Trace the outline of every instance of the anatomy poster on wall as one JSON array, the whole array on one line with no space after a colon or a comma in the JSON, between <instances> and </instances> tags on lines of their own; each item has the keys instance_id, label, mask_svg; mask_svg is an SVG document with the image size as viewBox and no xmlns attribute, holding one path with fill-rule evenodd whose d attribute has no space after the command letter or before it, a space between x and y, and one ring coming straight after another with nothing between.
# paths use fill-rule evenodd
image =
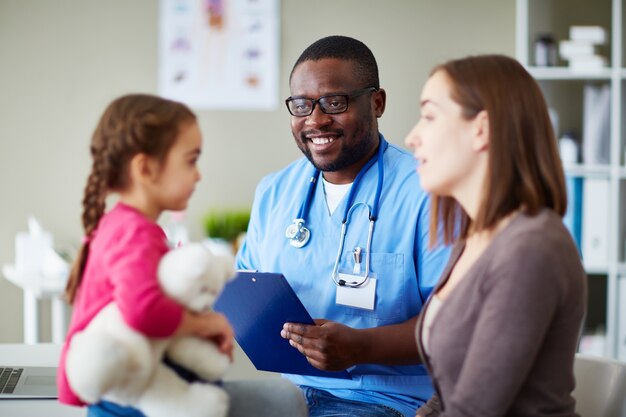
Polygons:
<instances>
[{"instance_id":1,"label":"anatomy poster on wall","mask_svg":"<svg viewBox=\"0 0 626 417\"><path fill-rule=\"evenodd\" d=\"M159 95L182 102L196 109L213 109L274 110L278 104L279 52L279 0L160 0L159 76Z\"/></svg>"}]
</instances>

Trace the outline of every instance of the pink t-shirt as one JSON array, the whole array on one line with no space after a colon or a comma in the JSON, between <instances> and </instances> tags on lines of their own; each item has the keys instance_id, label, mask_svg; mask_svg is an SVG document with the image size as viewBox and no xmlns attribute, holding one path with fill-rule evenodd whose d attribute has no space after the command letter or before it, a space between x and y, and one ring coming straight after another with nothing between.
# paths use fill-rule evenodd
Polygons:
<instances>
[{"instance_id":1,"label":"pink t-shirt","mask_svg":"<svg viewBox=\"0 0 626 417\"><path fill-rule=\"evenodd\" d=\"M166 337L173 334L182 320L183 308L164 294L157 281L157 269L160 259L168 250L165 234L159 225L147 218L134 208L118 203L115 207L103 216L93 237L82 281L74 303L72 316L66 340L61 355L57 380L60 402L75 405L83 405L82 401L73 393L68 383L64 367L66 354L69 342L75 333L84 329L99 311L114 300L128 325L138 331L150 337Z\"/></svg>"}]
</instances>

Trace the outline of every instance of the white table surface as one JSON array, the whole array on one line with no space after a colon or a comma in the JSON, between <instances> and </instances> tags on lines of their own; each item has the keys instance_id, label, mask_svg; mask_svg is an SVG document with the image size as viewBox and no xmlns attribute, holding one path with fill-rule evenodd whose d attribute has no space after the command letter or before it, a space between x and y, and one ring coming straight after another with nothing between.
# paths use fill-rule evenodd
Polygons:
<instances>
[{"instance_id":1,"label":"white table surface","mask_svg":"<svg viewBox=\"0 0 626 417\"><path fill-rule=\"evenodd\" d=\"M60 404L57 400L43 399L32 400L24 399L0 399L0 417L82 417L86 416L86 408L82 407L71 407ZM0 361L2 365L15 366L56 366L60 355L61 345L57 344L46 343L42 344L29 345L25 344L0 344Z\"/></svg>"}]
</instances>

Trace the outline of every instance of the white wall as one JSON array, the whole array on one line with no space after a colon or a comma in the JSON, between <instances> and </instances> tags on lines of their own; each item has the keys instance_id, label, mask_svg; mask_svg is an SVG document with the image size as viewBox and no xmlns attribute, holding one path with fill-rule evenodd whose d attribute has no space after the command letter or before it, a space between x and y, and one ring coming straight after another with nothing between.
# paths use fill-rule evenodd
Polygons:
<instances>
[{"instance_id":1,"label":"white wall","mask_svg":"<svg viewBox=\"0 0 626 417\"><path fill-rule=\"evenodd\" d=\"M0 214L0 264L12 262L14 257L14 235L25 228L27 216L34 213L53 234L59 246L76 245L82 234L80 223L82 190L89 168L88 144L91 133L104 107L115 97L130 92L156 93L157 69L158 2L154 0L0 0ZM444 60L474 53L497 53L514 54L514 0L281 0L281 97L289 96L287 77L295 60L303 49L318 38L332 34L355 36L370 46L378 60L382 86L387 90L388 107L381 121L381 130L391 142L400 144L418 116L418 94L431 67ZM255 185L262 175L281 167L299 155L290 133L288 112L282 106L271 112L231 111L204 111L198 113L205 140L205 150L200 163L204 178L190 204L189 221L194 239L201 237L200 217L210 207L250 206ZM0 283L0 342L18 342L22 340L21 291L2 279Z\"/></svg>"}]
</instances>

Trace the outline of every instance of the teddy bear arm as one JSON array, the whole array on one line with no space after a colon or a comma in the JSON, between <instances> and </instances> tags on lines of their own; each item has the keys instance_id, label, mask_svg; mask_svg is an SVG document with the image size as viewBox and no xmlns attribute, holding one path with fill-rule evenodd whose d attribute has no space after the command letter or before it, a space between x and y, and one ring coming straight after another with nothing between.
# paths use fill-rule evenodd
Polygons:
<instances>
[{"instance_id":1,"label":"teddy bear arm","mask_svg":"<svg viewBox=\"0 0 626 417\"><path fill-rule=\"evenodd\" d=\"M158 365L154 376L150 384L136 403L135 407L141 410L146 416L155 417L225 417L227 413L229 402L228 396L225 391L215 385L202 383L194 383L190 384L178 377L174 371L163 365Z\"/></svg>"},{"instance_id":2,"label":"teddy bear arm","mask_svg":"<svg viewBox=\"0 0 626 417\"><path fill-rule=\"evenodd\" d=\"M168 357L175 363L195 373L201 378L208 381L214 381L219 379L224 375L230 364L230 360L228 356L220 352L215 344L208 340L190 336L177 338L171 343L167 350Z\"/></svg>"}]
</instances>

